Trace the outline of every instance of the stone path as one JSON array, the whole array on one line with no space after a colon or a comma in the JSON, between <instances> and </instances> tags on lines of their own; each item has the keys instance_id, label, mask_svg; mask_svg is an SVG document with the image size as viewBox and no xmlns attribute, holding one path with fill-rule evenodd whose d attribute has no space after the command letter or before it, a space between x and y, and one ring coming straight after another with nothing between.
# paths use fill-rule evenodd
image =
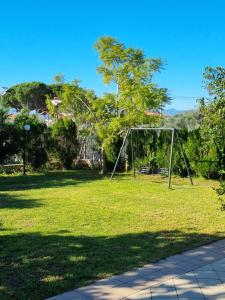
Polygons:
<instances>
[{"instance_id":1,"label":"stone path","mask_svg":"<svg viewBox=\"0 0 225 300\"><path fill-rule=\"evenodd\" d=\"M98 281L91 285L81 288L50 298L52 300L89 300L93 299L106 300L118 300L122 299L131 300L205 300L225 300L225 239L201 247L173 256L154 264L149 264L145 266L108 279Z\"/></svg>"}]
</instances>

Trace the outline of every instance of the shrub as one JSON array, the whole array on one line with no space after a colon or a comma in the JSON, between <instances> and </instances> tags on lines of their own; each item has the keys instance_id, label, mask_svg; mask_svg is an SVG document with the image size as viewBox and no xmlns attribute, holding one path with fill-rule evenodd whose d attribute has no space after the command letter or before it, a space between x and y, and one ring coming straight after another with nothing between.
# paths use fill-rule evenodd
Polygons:
<instances>
[{"instance_id":1,"label":"shrub","mask_svg":"<svg viewBox=\"0 0 225 300\"><path fill-rule=\"evenodd\" d=\"M51 130L52 136L54 143L54 147L64 168L69 170L72 166L73 161L77 153L78 146L77 137L77 128L75 123L71 119L63 118L64 119L59 119L57 122L52 125Z\"/></svg>"},{"instance_id":2,"label":"shrub","mask_svg":"<svg viewBox=\"0 0 225 300\"><path fill-rule=\"evenodd\" d=\"M26 112L23 112L17 116L15 120L15 125L18 129L20 133L20 152L22 156L25 147L27 157L26 158L30 164L33 171L35 171L42 167L48 160L47 150L48 129L45 123L40 120L36 115L30 115ZM30 127L30 131L26 132L24 130L24 125L29 123Z\"/></svg>"},{"instance_id":3,"label":"shrub","mask_svg":"<svg viewBox=\"0 0 225 300\"><path fill-rule=\"evenodd\" d=\"M0 154L1 152L0 159L0 164L3 164L9 159L13 156L19 153L20 145L20 136L19 132L15 126L13 124L1 123L0 126Z\"/></svg>"}]
</instances>

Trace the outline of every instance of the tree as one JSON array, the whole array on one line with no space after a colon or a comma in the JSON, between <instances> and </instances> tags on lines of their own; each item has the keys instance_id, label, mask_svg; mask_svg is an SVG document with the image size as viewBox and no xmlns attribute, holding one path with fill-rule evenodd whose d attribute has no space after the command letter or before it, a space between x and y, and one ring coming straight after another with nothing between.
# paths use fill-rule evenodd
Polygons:
<instances>
[{"instance_id":1,"label":"tree","mask_svg":"<svg viewBox=\"0 0 225 300\"><path fill-rule=\"evenodd\" d=\"M61 97L62 103L61 107L61 111L65 112L66 113L72 118L76 120L76 124L78 128L78 131L81 131L84 127L85 123L87 125L91 125L89 121L89 116L92 117L92 121L94 121L95 116L92 110L91 105L92 101L93 101L97 98L92 90L88 90L83 88L79 86L79 82L78 80L74 80L70 83L65 84L62 90Z\"/></svg>"},{"instance_id":2,"label":"tree","mask_svg":"<svg viewBox=\"0 0 225 300\"><path fill-rule=\"evenodd\" d=\"M15 120L15 125L18 129L20 133L20 151L21 155L26 148L27 159L30 164L33 171L37 170L41 167L46 163L48 159L47 150L47 143L49 134L48 129L45 123L40 120L37 115L29 115L27 111L23 111L19 114L18 114ZM27 123L30 125L30 131L27 132L25 137L24 127Z\"/></svg>"},{"instance_id":3,"label":"tree","mask_svg":"<svg viewBox=\"0 0 225 300\"><path fill-rule=\"evenodd\" d=\"M54 146L59 156L60 160L62 164L65 169L70 169L72 166L73 161L76 156L77 152L77 129L76 125L71 119L63 118L64 119L59 119L57 122L52 125L51 129L52 137L54 141Z\"/></svg>"},{"instance_id":4,"label":"tree","mask_svg":"<svg viewBox=\"0 0 225 300\"><path fill-rule=\"evenodd\" d=\"M53 82L55 82L57 84L64 84L65 80L65 76L63 74L59 73L57 74L53 77Z\"/></svg>"},{"instance_id":5,"label":"tree","mask_svg":"<svg viewBox=\"0 0 225 300\"><path fill-rule=\"evenodd\" d=\"M201 110L203 117L201 125L201 135L204 145L205 149L211 149L216 147L216 151L221 169L219 170L224 170L225 166L225 142L224 138L225 134L225 69L222 67L211 68L213 67L207 67L204 73L204 77L205 85L209 93L210 97L209 101L201 106Z\"/></svg>"},{"instance_id":6,"label":"tree","mask_svg":"<svg viewBox=\"0 0 225 300\"><path fill-rule=\"evenodd\" d=\"M99 54L102 64L97 70L103 77L103 81L107 84L113 84L117 89L116 93L106 94L102 97L92 101L92 107L97 118L95 127L102 145L102 156L106 156L111 160L115 159L115 150L113 146L125 133L130 127L138 125L147 124L155 125L159 122L159 117L150 117L145 114L148 109L159 110L170 100L167 94L167 90L159 87L151 81L153 74L162 68L162 61L158 59L147 58L142 51L138 49L128 48L122 43L111 37L102 37L96 42L95 47ZM103 159L103 171L105 171L105 165Z\"/></svg>"},{"instance_id":7,"label":"tree","mask_svg":"<svg viewBox=\"0 0 225 300\"><path fill-rule=\"evenodd\" d=\"M0 160L0 164L2 164L8 159L14 155L18 154L19 153L20 145L20 137L19 133L17 129L14 125L7 122L7 114L5 110L1 109L0 110Z\"/></svg>"},{"instance_id":8,"label":"tree","mask_svg":"<svg viewBox=\"0 0 225 300\"><path fill-rule=\"evenodd\" d=\"M2 102L6 105L19 111L23 109L33 110L40 111L45 111L46 109L46 102L45 104L46 95L51 93L51 91L50 87L45 84L41 82L30 82L26 83L23 83L13 86L9 89L7 91L2 97Z\"/></svg>"}]
</instances>

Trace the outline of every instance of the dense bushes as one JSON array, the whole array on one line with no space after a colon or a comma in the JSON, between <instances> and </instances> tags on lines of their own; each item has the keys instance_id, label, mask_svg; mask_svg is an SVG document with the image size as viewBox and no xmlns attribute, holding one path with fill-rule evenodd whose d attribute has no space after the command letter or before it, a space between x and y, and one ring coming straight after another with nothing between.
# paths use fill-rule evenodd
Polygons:
<instances>
[{"instance_id":1,"label":"dense bushes","mask_svg":"<svg viewBox=\"0 0 225 300\"><path fill-rule=\"evenodd\" d=\"M53 146L62 164L65 169L70 169L72 166L73 161L76 156L78 147L77 136L77 129L76 125L73 121L69 119L64 118L57 121L57 122L52 125L51 130L53 141Z\"/></svg>"},{"instance_id":2,"label":"dense bushes","mask_svg":"<svg viewBox=\"0 0 225 300\"><path fill-rule=\"evenodd\" d=\"M12 158L18 157L21 162L23 152L25 147L27 156L26 159L33 171L45 167L47 162L54 160L60 166L66 169L72 168L73 162L78 153L78 146L77 129L76 125L72 120L64 118L60 119L49 127L35 115L30 115L25 112L17 115L14 124L8 123L5 118L5 115L1 112L2 115L0 125L0 164L12 162ZM186 129L178 130L181 143L188 160L191 172L193 174L207 178L220 178L224 168L224 156L216 143L206 143L205 139L202 137L201 130L197 129L190 132ZM158 132L144 132L140 131L137 133L133 133L133 141L136 170L144 165L149 167L153 173L156 169L169 167L169 161L171 141L171 132L164 131ZM187 171L181 153L180 147L177 139L175 139L174 150L173 171L180 176L187 176ZM118 170L125 170L125 160L127 160L131 168L131 148L129 142L124 153ZM118 155L122 140L118 139L111 150L115 152L114 157ZM30 124L30 131L24 132L24 124ZM108 160L108 170L112 169L114 162Z\"/></svg>"},{"instance_id":3,"label":"dense bushes","mask_svg":"<svg viewBox=\"0 0 225 300\"><path fill-rule=\"evenodd\" d=\"M180 129L178 132L180 141L189 165L190 171L193 175L202 176L206 178L211 178L216 179L221 177L223 166L223 157L216 144L208 145L202 137L200 129L197 129L190 132L186 129ZM135 166L137 170L141 168L141 166L148 166L153 173L161 168L169 168L169 161L171 148L171 132L167 131L155 132L146 132L140 131L133 133L133 147L135 159ZM173 172L178 175L183 177L187 176L187 170L182 155L180 146L176 136L175 135L173 166ZM132 156L131 151L131 139L126 150L128 156L129 164L131 169ZM118 154L121 143L114 145ZM121 162L123 162L125 158L125 153L122 153L122 157Z\"/></svg>"},{"instance_id":4,"label":"dense bushes","mask_svg":"<svg viewBox=\"0 0 225 300\"><path fill-rule=\"evenodd\" d=\"M26 159L29 163L33 171L40 169L47 161L48 158L47 153L47 149L48 129L45 123L39 120L39 118L35 115L30 115L23 112L17 116L15 120L14 125L19 132L20 142L19 154L20 152L21 156L25 148ZM30 131L24 131L24 125L30 124Z\"/></svg>"},{"instance_id":5,"label":"dense bushes","mask_svg":"<svg viewBox=\"0 0 225 300\"><path fill-rule=\"evenodd\" d=\"M50 128L36 115L29 115L25 110L16 116L14 123L8 123L6 115L1 112L0 133L0 164L4 164L16 162L22 163L24 152L26 156L25 159L29 164L32 171L35 171L46 166L46 163L54 157L57 157L59 164L66 169L72 168L72 163L76 156L77 152L77 131L75 123L71 120L65 119L61 119L55 123ZM30 124L30 131L24 131L24 125Z\"/></svg>"},{"instance_id":6,"label":"dense bushes","mask_svg":"<svg viewBox=\"0 0 225 300\"><path fill-rule=\"evenodd\" d=\"M3 123L1 123L0 126L0 164L7 163L8 160L12 157L17 154L21 146L20 141L20 136L19 132L15 126L11 124Z\"/></svg>"}]
</instances>

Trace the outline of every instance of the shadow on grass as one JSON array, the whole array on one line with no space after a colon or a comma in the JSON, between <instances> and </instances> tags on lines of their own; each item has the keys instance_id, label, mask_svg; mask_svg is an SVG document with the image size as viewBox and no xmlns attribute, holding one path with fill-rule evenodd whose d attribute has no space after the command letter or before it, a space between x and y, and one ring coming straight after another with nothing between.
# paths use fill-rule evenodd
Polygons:
<instances>
[{"instance_id":1,"label":"shadow on grass","mask_svg":"<svg viewBox=\"0 0 225 300\"><path fill-rule=\"evenodd\" d=\"M74 186L85 182L85 183L101 179L104 177L96 171L88 170L90 171L84 171L61 171L51 172L43 174L29 174L25 176L20 175L14 176L0 176L0 191L24 190L44 188L53 188L69 186Z\"/></svg>"},{"instance_id":2,"label":"shadow on grass","mask_svg":"<svg viewBox=\"0 0 225 300\"><path fill-rule=\"evenodd\" d=\"M40 201L36 200L28 199L25 200L20 198L22 195L17 196L6 193L1 193L0 196L0 210L3 209L19 209L30 208L39 207L43 205Z\"/></svg>"},{"instance_id":3,"label":"shadow on grass","mask_svg":"<svg viewBox=\"0 0 225 300\"><path fill-rule=\"evenodd\" d=\"M217 239L221 237L219 233L216 235L209 235L197 233L185 233L181 231L161 231L153 233L149 232L137 234L127 234L116 236L101 236L97 237L91 236L73 236L68 230L64 231L63 230L50 235L42 235L39 233L17 234L6 234L0 237L0 263L1 267L0 278L0 299L43 299L89 283L98 279L115 274L121 273L134 267L142 266L146 263L153 262L182 251Z\"/></svg>"}]
</instances>

